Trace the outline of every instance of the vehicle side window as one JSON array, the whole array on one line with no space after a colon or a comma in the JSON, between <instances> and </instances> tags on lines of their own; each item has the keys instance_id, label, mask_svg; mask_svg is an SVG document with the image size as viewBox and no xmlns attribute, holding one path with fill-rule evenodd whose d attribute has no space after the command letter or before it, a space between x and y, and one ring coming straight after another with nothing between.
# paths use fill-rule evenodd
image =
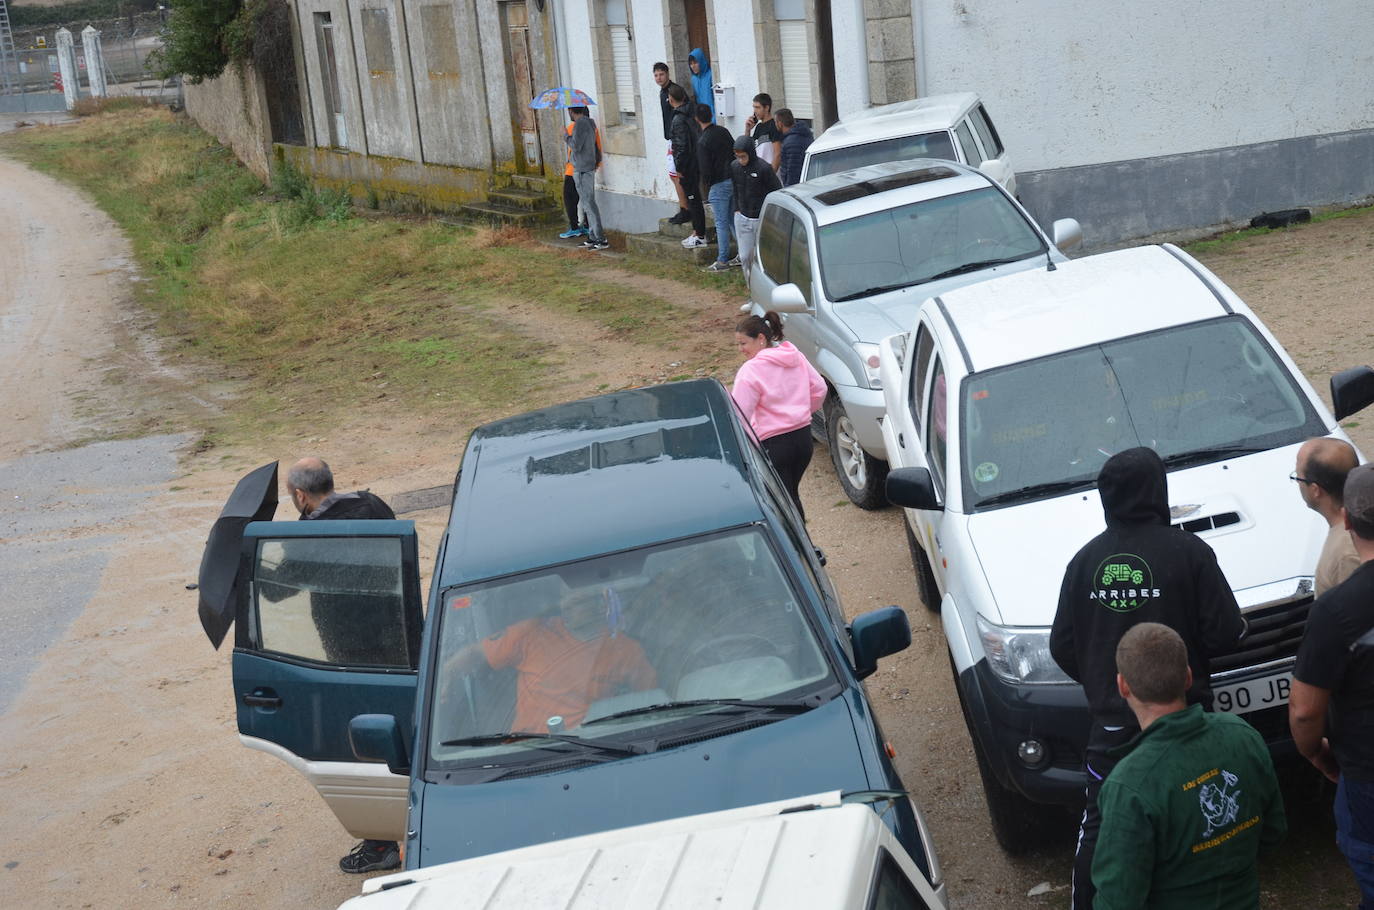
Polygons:
<instances>
[{"instance_id":1,"label":"vehicle side window","mask_svg":"<svg viewBox=\"0 0 1374 910\"><path fill-rule=\"evenodd\" d=\"M970 118L982 142L988 158L1000 157L1004 150L998 134L988 115L984 106L980 104L970 114Z\"/></svg>"},{"instance_id":2,"label":"vehicle side window","mask_svg":"<svg viewBox=\"0 0 1374 910\"><path fill-rule=\"evenodd\" d=\"M918 433L922 430L921 411L929 364L933 350L933 339L924 322L918 326L915 350L915 359L912 367L910 405L914 424Z\"/></svg>"},{"instance_id":3,"label":"vehicle side window","mask_svg":"<svg viewBox=\"0 0 1374 910\"><path fill-rule=\"evenodd\" d=\"M794 216L779 206L771 206L765 212L760 226L759 239L759 256L764 272L777 283L784 283L787 272L787 253Z\"/></svg>"},{"instance_id":4,"label":"vehicle side window","mask_svg":"<svg viewBox=\"0 0 1374 910\"><path fill-rule=\"evenodd\" d=\"M791 245L788 263L787 281L796 284L807 301L811 301L812 275L809 248L809 242L805 225L800 219L793 219L791 235Z\"/></svg>"},{"instance_id":5,"label":"vehicle side window","mask_svg":"<svg viewBox=\"0 0 1374 910\"><path fill-rule=\"evenodd\" d=\"M928 429L926 440L926 451L928 463L934 477L935 482L942 490L946 479L946 458L948 427L947 422L947 400L945 374L938 354L936 354L932 371L926 410Z\"/></svg>"},{"instance_id":6,"label":"vehicle side window","mask_svg":"<svg viewBox=\"0 0 1374 910\"><path fill-rule=\"evenodd\" d=\"M871 897L868 906L869 910L929 910L929 905L922 898L901 868L886 850L882 850Z\"/></svg>"},{"instance_id":7,"label":"vehicle side window","mask_svg":"<svg viewBox=\"0 0 1374 910\"><path fill-rule=\"evenodd\" d=\"M410 667L406 633L405 596L400 568L402 560L400 541L390 538L288 538L262 540L258 546L251 596L258 644L263 650L317 662L355 666Z\"/></svg>"},{"instance_id":8,"label":"vehicle side window","mask_svg":"<svg viewBox=\"0 0 1374 910\"><path fill-rule=\"evenodd\" d=\"M983 159L982 155L975 142L973 133L966 117L959 124L955 131L960 145L964 152L966 163L974 167L978 167Z\"/></svg>"}]
</instances>

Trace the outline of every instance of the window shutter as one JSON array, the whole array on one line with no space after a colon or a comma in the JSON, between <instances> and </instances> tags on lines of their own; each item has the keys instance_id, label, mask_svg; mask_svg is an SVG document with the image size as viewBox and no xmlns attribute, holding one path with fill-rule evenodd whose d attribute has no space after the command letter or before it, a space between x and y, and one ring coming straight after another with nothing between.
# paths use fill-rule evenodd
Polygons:
<instances>
[{"instance_id":1,"label":"window shutter","mask_svg":"<svg viewBox=\"0 0 1374 910\"><path fill-rule=\"evenodd\" d=\"M610 32L614 72L619 112L632 114L635 112L635 92L630 31L627 25L610 26Z\"/></svg>"},{"instance_id":2,"label":"window shutter","mask_svg":"<svg viewBox=\"0 0 1374 910\"><path fill-rule=\"evenodd\" d=\"M783 104L775 103L775 107L787 107L797 119L810 119L814 117L809 53L807 39L806 21L801 19L791 20L779 20L783 81Z\"/></svg>"}]
</instances>

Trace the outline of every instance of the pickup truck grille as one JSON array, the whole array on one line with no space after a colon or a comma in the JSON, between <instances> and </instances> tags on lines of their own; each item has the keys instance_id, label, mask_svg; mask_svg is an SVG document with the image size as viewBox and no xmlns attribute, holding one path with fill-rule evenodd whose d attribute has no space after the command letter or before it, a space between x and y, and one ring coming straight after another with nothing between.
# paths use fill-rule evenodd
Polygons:
<instances>
[{"instance_id":1,"label":"pickup truck grille","mask_svg":"<svg viewBox=\"0 0 1374 910\"><path fill-rule=\"evenodd\" d=\"M1258 608L1244 614L1250 628L1235 651L1212 657L1210 665L1214 683L1218 682L1216 674L1269 663L1295 656L1303 636L1309 611L1314 598L1311 594L1303 594L1296 597Z\"/></svg>"}]
</instances>

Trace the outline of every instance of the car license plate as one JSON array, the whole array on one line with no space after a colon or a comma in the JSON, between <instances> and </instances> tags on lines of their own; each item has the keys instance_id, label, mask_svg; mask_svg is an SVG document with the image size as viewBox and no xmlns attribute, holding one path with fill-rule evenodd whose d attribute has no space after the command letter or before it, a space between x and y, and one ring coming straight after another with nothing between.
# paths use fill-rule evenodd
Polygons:
<instances>
[{"instance_id":1,"label":"car license plate","mask_svg":"<svg viewBox=\"0 0 1374 910\"><path fill-rule=\"evenodd\" d=\"M1277 675L1213 687L1214 710L1239 714L1255 711L1288 703L1292 676L1292 672L1285 672Z\"/></svg>"}]
</instances>

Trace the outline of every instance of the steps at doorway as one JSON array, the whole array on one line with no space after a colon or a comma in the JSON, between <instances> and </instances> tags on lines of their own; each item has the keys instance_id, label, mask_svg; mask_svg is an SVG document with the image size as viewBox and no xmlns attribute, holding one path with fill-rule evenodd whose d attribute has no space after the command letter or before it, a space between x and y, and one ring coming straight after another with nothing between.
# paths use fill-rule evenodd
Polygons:
<instances>
[{"instance_id":1,"label":"steps at doorway","mask_svg":"<svg viewBox=\"0 0 1374 910\"><path fill-rule=\"evenodd\" d=\"M689 249L684 248L679 237L669 236L659 233L627 235L626 242L628 252L656 259L661 259L670 257L687 258L705 266L716 257L716 246L713 242L705 246Z\"/></svg>"}]
</instances>

